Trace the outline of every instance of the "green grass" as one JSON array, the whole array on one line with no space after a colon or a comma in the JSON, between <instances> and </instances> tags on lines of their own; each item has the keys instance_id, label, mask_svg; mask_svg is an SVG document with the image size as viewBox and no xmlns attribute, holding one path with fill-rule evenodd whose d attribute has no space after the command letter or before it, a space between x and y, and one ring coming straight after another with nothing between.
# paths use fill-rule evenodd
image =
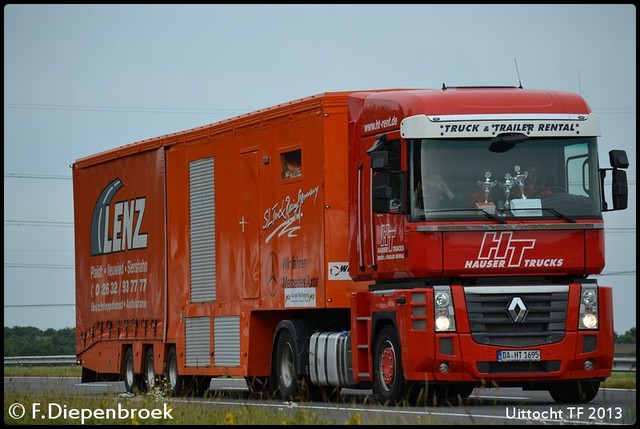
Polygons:
<instances>
[{"instance_id":1,"label":"green grass","mask_svg":"<svg viewBox=\"0 0 640 429\"><path fill-rule=\"evenodd\" d=\"M44 377L81 377L82 368L79 366L70 366L67 365L63 366L4 366L4 376L14 376L16 377L21 376Z\"/></svg>"},{"instance_id":2,"label":"green grass","mask_svg":"<svg viewBox=\"0 0 640 429\"><path fill-rule=\"evenodd\" d=\"M633 389L636 389L636 372L613 372L611 377L607 378L604 383L601 384L601 387L610 388Z\"/></svg>"},{"instance_id":3,"label":"green grass","mask_svg":"<svg viewBox=\"0 0 640 429\"><path fill-rule=\"evenodd\" d=\"M61 377L81 377L81 367L77 366L4 366L4 375L6 376ZM611 388L636 389L636 372L615 372L602 383L601 387Z\"/></svg>"},{"instance_id":4,"label":"green grass","mask_svg":"<svg viewBox=\"0 0 640 429\"><path fill-rule=\"evenodd\" d=\"M277 408L262 408L249 405L241 406L234 404L220 404L215 402L201 403L173 400L169 398L159 398L149 394L132 397L123 396L85 397L60 397L53 393L41 395L9 393L4 393L5 404L20 404L26 411L23 416L10 415L10 407L6 407L4 417L5 424L59 424L120 425L125 424L190 425L202 424L217 425L279 424L284 425L321 425L335 423L324 420L317 414L306 409L281 407ZM359 417L350 417L354 419L359 421Z\"/></svg>"},{"instance_id":5,"label":"green grass","mask_svg":"<svg viewBox=\"0 0 640 429\"><path fill-rule=\"evenodd\" d=\"M4 366L4 377L80 377L83 369L77 366ZM614 372L602 385L602 387L625 389L636 389L636 372Z\"/></svg>"},{"instance_id":6,"label":"green grass","mask_svg":"<svg viewBox=\"0 0 640 429\"><path fill-rule=\"evenodd\" d=\"M358 410L346 411L342 414L317 413L310 409L284 403L277 406L267 400L264 407L253 404L243 405L224 396L218 398L215 393L205 401L194 401L187 398L170 398L159 386L150 392L141 395L117 394L97 394L77 396L52 392L8 391L4 393L5 410L4 415L5 424L33 424L78 425L82 424L119 425L124 424L185 425L205 424L214 425L245 425L268 424L291 425L350 425L373 424L397 425L404 424L434 424L429 417L392 414L376 418L384 421L367 422ZM36 376L54 377L81 376L81 368L76 366L61 366L57 367L5 367L5 377ZM616 372L603 383L601 387L636 389L636 372ZM15 403L25 411L23 416L13 415Z\"/></svg>"}]
</instances>

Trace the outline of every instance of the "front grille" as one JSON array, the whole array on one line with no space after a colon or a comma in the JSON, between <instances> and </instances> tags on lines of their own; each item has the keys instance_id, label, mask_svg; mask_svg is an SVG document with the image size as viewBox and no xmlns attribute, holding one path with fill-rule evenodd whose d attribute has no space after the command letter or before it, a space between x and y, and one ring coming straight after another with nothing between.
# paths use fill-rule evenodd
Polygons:
<instances>
[{"instance_id":1,"label":"front grille","mask_svg":"<svg viewBox=\"0 0 640 429\"><path fill-rule=\"evenodd\" d=\"M560 368L560 361L556 360L551 361L525 362L477 362L477 371L481 373L494 374L523 373L549 373L558 371Z\"/></svg>"},{"instance_id":2,"label":"front grille","mask_svg":"<svg viewBox=\"0 0 640 429\"><path fill-rule=\"evenodd\" d=\"M525 347L558 342L564 338L568 300L568 286L553 286L542 285L538 286L486 287L465 287L465 293L469 324L473 340L481 344L516 347ZM511 304L512 310L510 315L509 308ZM526 308L526 315L522 316ZM519 316L515 317L520 312Z\"/></svg>"}]
</instances>

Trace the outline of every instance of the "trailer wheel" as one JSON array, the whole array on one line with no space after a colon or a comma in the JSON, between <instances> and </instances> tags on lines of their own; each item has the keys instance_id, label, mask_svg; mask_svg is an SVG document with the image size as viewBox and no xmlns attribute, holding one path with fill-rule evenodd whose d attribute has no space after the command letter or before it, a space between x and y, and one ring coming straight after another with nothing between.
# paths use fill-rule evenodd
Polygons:
<instances>
[{"instance_id":1,"label":"trailer wheel","mask_svg":"<svg viewBox=\"0 0 640 429\"><path fill-rule=\"evenodd\" d=\"M144 385L148 391L152 390L156 385L156 376L155 372L154 363L153 347L149 347L146 353L145 363L144 367L143 376Z\"/></svg>"},{"instance_id":2,"label":"trailer wheel","mask_svg":"<svg viewBox=\"0 0 640 429\"><path fill-rule=\"evenodd\" d=\"M125 353L123 373L123 377L125 385L126 392L135 394L140 393L141 389L141 379L140 375L134 372L134 359L132 347L128 347Z\"/></svg>"},{"instance_id":3,"label":"trailer wheel","mask_svg":"<svg viewBox=\"0 0 640 429\"><path fill-rule=\"evenodd\" d=\"M587 381L571 382L565 382L554 384L549 387L549 392L551 396L557 404L576 403L587 403L593 400L599 391L600 381L596 380L585 380Z\"/></svg>"},{"instance_id":4,"label":"trailer wheel","mask_svg":"<svg viewBox=\"0 0 640 429\"><path fill-rule=\"evenodd\" d=\"M296 364L297 348L293 336L286 328L280 335L277 343L276 352L276 365L275 370L278 390L281 398L285 400L296 400L300 398L302 380L298 375Z\"/></svg>"},{"instance_id":5,"label":"trailer wheel","mask_svg":"<svg viewBox=\"0 0 640 429\"><path fill-rule=\"evenodd\" d=\"M185 382L184 376L181 376L178 371L178 365L176 352L175 347L171 347L167 354L167 358L165 372L165 380L166 378L168 392L170 396L182 396Z\"/></svg>"},{"instance_id":6,"label":"trailer wheel","mask_svg":"<svg viewBox=\"0 0 640 429\"><path fill-rule=\"evenodd\" d=\"M408 385L404 377L400 351L400 346L397 334L395 330L392 326L388 325L381 330L375 343L374 356L373 392L379 401L383 403L397 403L406 399L407 387Z\"/></svg>"}]
</instances>

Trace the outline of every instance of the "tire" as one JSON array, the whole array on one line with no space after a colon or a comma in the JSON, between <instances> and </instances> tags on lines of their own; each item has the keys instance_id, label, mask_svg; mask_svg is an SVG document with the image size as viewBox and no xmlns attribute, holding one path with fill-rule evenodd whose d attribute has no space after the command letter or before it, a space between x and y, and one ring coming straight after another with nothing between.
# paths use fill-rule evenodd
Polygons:
<instances>
[{"instance_id":1,"label":"tire","mask_svg":"<svg viewBox=\"0 0 640 429\"><path fill-rule=\"evenodd\" d=\"M596 380L584 380L586 381L570 382L565 382L554 384L549 387L549 392L554 401L559 404L576 403L587 403L593 400L599 391L600 381Z\"/></svg>"},{"instance_id":2,"label":"tire","mask_svg":"<svg viewBox=\"0 0 640 429\"><path fill-rule=\"evenodd\" d=\"M397 333L392 326L388 325L381 330L375 343L374 354L373 392L379 402L386 404L397 404L407 399L408 385L404 377L401 357L400 346Z\"/></svg>"},{"instance_id":3,"label":"tire","mask_svg":"<svg viewBox=\"0 0 640 429\"><path fill-rule=\"evenodd\" d=\"M149 391L156 387L157 383L157 377L155 373L153 347L149 347L146 353L145 362L143 372L143 383L147 391Z\"/></svg>"},{"instance_id":4,"label":"tire","mask_svg":"<svg viewBox=\"0 0 640 429\"><path fill-rule=\"evenodd\" d=\"M179 374L177 358L175 347L172 347L168 350L165 371L165 378L167 385L168 393L170 396L177 397L182 396L184 392L185 382L185 377Z\"/></svg>"},{"instance_id":5,"label":"tire","mask_svg":"<svg viewBox=\"0 0 640 429\"><path fill-rule=\"evenodd\" d=\"M135 373L134 368L134 359L132 347L128 347L125 353L124 363L123 368L123 377L125 385L126 392L129 393L136 394L141 393L141 376Z\"/></svg>"},{"instance_id":6,"label":"tire","mask_svg":"<svg viewBox=\"0 0 640 429\"><path fill-rule=\"evenodd\" d=\"M287 330L283 330L279 337L277 344L276 351L275 369L276 373L277 389L280 397L284 400L295 400L299 399L300 393L300 381L297 375L296 361L295 356L297 355L295 342L291 333Z\"/></svg>"}]
</instances>

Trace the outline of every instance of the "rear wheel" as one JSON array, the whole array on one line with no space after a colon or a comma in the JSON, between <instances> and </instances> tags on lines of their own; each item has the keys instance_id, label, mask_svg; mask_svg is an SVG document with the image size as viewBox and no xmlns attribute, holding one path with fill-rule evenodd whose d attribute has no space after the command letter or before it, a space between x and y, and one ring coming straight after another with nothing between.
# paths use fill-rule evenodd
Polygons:
<instances>
[{"instance_id":1,"label":"rear wheel","mask_svg":"<svg viewBox=\"0 0 640 429\"><path fill-rule=\"evenodd\" d=\"M177 357L175 347L171 347L167 353L167 357L165 373L165 377L167 384L168 392L170 396L180 396L183 394L183 390L185 382L185 378L179 374L178 367Z\"/></svg>"},{"instance_id":2,"label":"rear wheel","mask_svg":"<svg viewBox=\"0 0 640 429\"><path fill-rule=\"evenodd\" d=\"M134 368L134 357L132 348L128 347L125 353L124 363L123 370L123 376L126 392L135 394L140 393L142 384L140 375L135 373Z\"/></svg>"},{"instance_id":3,"label":"rear wheel","mask_svg":"<svg viewBox=\"0 0 640 429\"><path fill-rule=\"evenodd\" d=\"M280 397L285 400L299 400L301 391L301 380L297 374L296 362L297 348L293 336L289 331L285 329L281 333L278 340L276 351L276 374L277 386Z\"/></svg>"},{"instance_id":4,"label":"rear wheel","mask_svg":"<svg viewBox=\"0 0 640 429\"><path fill-rule=\"evenodd\" d=\"M155 372L154 358L153 351L153 347L150 347L147 351L145 361L144 369L143 374L143 378L144 384L147 390L151 390L156 387L157 383L157 378Z\"/></svg>"}]
</instances>

